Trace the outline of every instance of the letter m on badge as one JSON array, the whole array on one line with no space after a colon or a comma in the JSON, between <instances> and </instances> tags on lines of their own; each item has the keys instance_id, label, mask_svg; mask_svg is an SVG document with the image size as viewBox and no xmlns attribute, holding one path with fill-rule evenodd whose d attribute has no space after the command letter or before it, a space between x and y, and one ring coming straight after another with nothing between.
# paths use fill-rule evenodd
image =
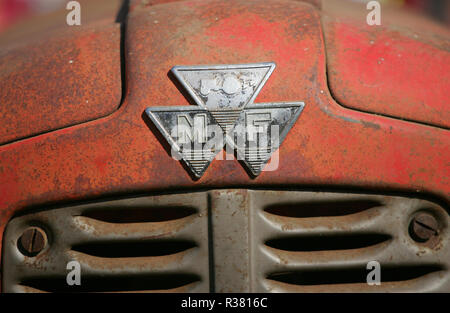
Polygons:
<instances>
[{"instance_id":1,"label":"letter m on badge","mask_svg":"<svg viewBox=\"0 0 450 313\"><path fill-rule=\"evenodd\" d=\"M188 114L181 114L177 116L177 136L179 144L185 144L197 142L198 143L206 143L207 139L207 113L199 113L194 116L193 121Z\"/></svg>"},{"instance_id":2,"label":"letter m on badge","mask_svg":"<svg viewBox=\"0 0 450 313\"><path fill-rule=\"evenodd\" d=\"M210 112L201 107L189 106L183 107L154 107L146 110L147 114L171 146L172 156L179 160L181 159L195 177L201 177L206 169L217 154L222 148L222 143L215 145L209 146L208 143L215 143L216 134L212 128L215 124L214 119Z\"/></svg>"}]
</instances>

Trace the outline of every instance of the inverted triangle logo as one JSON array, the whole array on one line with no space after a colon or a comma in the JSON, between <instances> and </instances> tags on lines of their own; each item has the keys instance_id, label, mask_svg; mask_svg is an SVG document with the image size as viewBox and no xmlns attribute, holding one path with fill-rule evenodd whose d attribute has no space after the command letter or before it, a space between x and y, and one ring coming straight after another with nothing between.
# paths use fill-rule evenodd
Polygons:
<instances>
[{"instance_id":1,"label":"inverted triangle logo","mask_svg":"<svg viewBox=\"0 0 450 313\"><path fill-rule=\"evenodd\" d=\"M171 71L190 95L196 104L207 109L212 114L216 121L222 128L226 132L233 127L241 112L248 103L252 103L263 86L272 73L275 67L275 63L262 63L258 64L231 65L203 66L175 66Z\"/></svg>"},{"instance_id":2,"label":"inverted triangle logo","mask_svg":"<svg viewBox=\"0 0 450 313\"><path fill-rule=\"evenodd\" d=\"M252 64L199 66L175 66L170 70L198 106L149 107L145 112L170 145L171 149L171 155L178 160L182 160L193 176L199 178L203 175L209 165L226 144L236 150L236 155L248 169L252 176L258 176L264 169L273 154L279 147L298 118L304 107L304 102L274 103L252 103L272 73L275 67L275 62Z\"/></svg>"},{"instance_id":3,"label":"inverted triangle logo","mask_svg":"<svg viewBox=\"0 0 450 313\"><path fill-rule=\"evenodd\" d=\"M214 119L208 111L198 107L192 106L184 107L154 107L146 109L146 113L166 139L172 148L171 155L178 160L182 160L196 178L201 177L218 152L222 150L224 143L214 141L222 137L216 135L211 129L208 132L208 125L214 125Z\"/></svg>"},{"instance_id":4,"label":"inverted triangle logo","mask_svg":"<svg viewBox=\"0 0 450 313\"><path fill-rule=\"evenodd\" d=\"M279 147L284 140L292 126L298 118L304 107L304 102L295 102L293 103L272 103L252 104L247 106L238 119L231 135L227 137L228 143L236 149L238 159L243 161L253 176L258 176L264 168L273 154Z\"/></svg>"}]
</instances>

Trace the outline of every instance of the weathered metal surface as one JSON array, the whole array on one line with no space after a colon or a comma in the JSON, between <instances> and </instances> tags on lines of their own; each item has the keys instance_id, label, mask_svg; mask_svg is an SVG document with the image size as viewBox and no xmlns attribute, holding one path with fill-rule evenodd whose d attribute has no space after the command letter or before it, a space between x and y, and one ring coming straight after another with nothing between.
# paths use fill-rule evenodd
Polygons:
<instances>
[{"instance_id":1,"label":"weathered metal surface","mask_svg":"<svg viewBox=\"0 0 450 313\"><path fill-rule=\"evenodd\" d=\"M5 234L5 255L3 284L5 291L26 292L57 291L158 291L271 292L321 292L351 291L355 292L408 291L450 291L448 212L436 203L416 198L366 194L291 191L228 189L207 191L133 198L65 207L18 216L8 224ZM151 211L159 207L170 208L181 203L196 209L190 216L158 222L147 222L143 216L132 223L98 221L121 210L141 208ZM52 238L43 252L33 257L24 256L15 242L30 225L40 225ZM429 224L430 220L423 216L433 216L440 221L439 234L435 236L435 245L431 246L426 242L418 242L410 236L409 227L413 219ZM78 261L81 266L82 286L78 288L65 285L66 265L70 261ZM381 286L366 285L367 264L372 261L380 262L381 269ZM99 210L104 213L93 218L91 213ZM132 276L135 284L129 286L126 282ZM183 275L191 275L189 280L182 280ZM169 246L177 239L175 250ZM163 282L157 275L167 275ZM192 243L183 246L182 241Z\"/></svg>"},{"instance_id":2,"label":"weathered metal surface","mask_svg":"<svg viewBox=\"0 0 450 313\"><path fill-rule=\"evenodd\" d=\"M0 143L5 143L102 117L114 112L120 104L121 94L120 41L120 25L107 21L80 28L67 26L61 31L40 39L23 44L2 48L0 52L0 120Z\"/></svg>"},{"instance_id":3,"label":"weathered metal surface","mask_svg":"<svg viewBox=\"0 0 450 313\"><path fill-rule=\"evenodd\" d=\"M347 109L336 103L327 88L325 51L319 13L312 6L296 2L274 0L270 1L189 1L152 6L134 11L129 15L126 36L126 68L127 90L123 104L118 111L105 118L9 144L0 147L0 235L13 214L31 206L96 198L100 196L173 189L193 189L235 186L312 186L404 191L431 194L448 202L450 169L448 158L450 154L450 136L447 130ZM263 62L274 61L278 67L255 102L295 101L300 99L308 104L302 113L301 122L294 125L280 149L280 167L275 171L263 172L255 179L249 177L236 160L214 162L201 179L194 181L184 169L173 160L156 133L149 131L151 124L143 115L145 108L152 106L166 106L189 105L187 101L166 75L174 64L233 64ZM106 62L105 50L91 62ZM97 85L91 92L100 92Z\"/></svg>"},{"instance_id":4,"label":"weathered metal surface","mask_svg":"<svg viewBox=\"0 0 450 313\"><path fill-rule=\"evenodd\" d=\"M405 19L399 15L389 14L389 8L383 8L381 26L370 26L364 21L368 12L364 6L360 7L356 4L346 4L346 1L339 1L336 5L328 10L330 16L323 18L323 23L326 47L328 76L330 89L336 100L345 107L446 128L450 128L450 109L449 105L450 75L450 30L440 29L431 22L427 23L418 19ZM337 6L343 6L347 12L336 16Z\"/></svg>"},{"instance_id":5,"label":"weathered metal surface","mask_svg":"<svg viewBox=\"0 0 450 313\"><path fill-rule=\"evenodd\" d=\"M250 291L250 258L249 254L250 248L250 231L249 227L250 221L248 196L246 190L215 190L210 192L211 202L210 200L211 210L210 216L211 220L211 226L209 231L212 232L212 249L214 269L214 292L229 292L233 293Z\"/></svg>"},{"instance_id":6,"label":"weathered metal surface","mask_svg":"<svg viewBox=\"0 0 450 313\"><path fill-rule=\"evenodd\" d=\"M15 45L18 43L22 43L31 41L44 40L59 30L63 30L68 28L67 21L67 16L69 12L66 8L66 3L62 3L59 10L48 12L41 12L37 15L29 16L11 25L4 31L0 33L0 46L5 47L9 45ZM116 21L120 7L123 1L121 0L76 0L80 3L81 11L81 25L72 26L79 30L83 30L91 24L101 20L107 23L112 24Z\"/></svg>"}]
</instances>

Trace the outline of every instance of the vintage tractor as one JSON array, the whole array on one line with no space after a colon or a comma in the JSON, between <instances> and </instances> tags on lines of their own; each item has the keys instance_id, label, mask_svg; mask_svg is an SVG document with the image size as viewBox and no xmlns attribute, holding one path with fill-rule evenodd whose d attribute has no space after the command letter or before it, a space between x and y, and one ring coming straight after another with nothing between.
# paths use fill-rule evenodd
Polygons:
<instances>
[{"instance_id":1,"label":"vintage tractor","mask_svg":"<svg viewBox=\"0 0 450 313\"><path fill-rule=\"evenodd\" d=\"M68 25L66 9L18 24L0 36L0 196L1 292L111 292L132 291L213 292L450 292L449 206L450 202L450 30L421 16L404 13L398 9L381 7L381 25L368 23L367 6L345 1L247 0L171 0L91 1L80 1L81 25Z\"/></svg>"}]
</instances>

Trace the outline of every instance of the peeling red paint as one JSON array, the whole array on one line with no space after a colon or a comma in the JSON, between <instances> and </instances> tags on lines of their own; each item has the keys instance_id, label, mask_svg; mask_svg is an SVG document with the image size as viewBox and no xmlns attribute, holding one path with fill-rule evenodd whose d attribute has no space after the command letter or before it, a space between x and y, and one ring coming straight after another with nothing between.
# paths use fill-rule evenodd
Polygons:
<instances>
[{"instance_id":1,"label":"peeling red paint","mask_svg":"<svg viewBox=\"0 0 450 313\"><path fill-rule=\"evenodd\" d=\"M0 143L5 143L105 116L115 111L119 107L121 96L120 57L120 32L119 25L101 22L81 28L65 28L59 32L55 32L52 37L38 42L34 42L13 48L3 48L0 54L0 125Z\"/></svg>"},{"instance_id":2,"label":"peeling red paint","mask_svg":"<svg viewBox=\"0 0 450 313\"><path fill-rule=\"evenodd\" d=\"M11 169L11 167L7 166L0 166L0 209L8 207L10 203L18 201L20 192L19 189L19 176L17 170L13 165Z\"/></svg>"},{"instance_id":3,"label":"peeling red paint","mask_svg":"<svg viewBox=\"0 0 450 313\"><path fill-rule=\"evenodd\" d=\"M423 42L386 27L370 27L353 21L339 22L325 20L324 24L327 41L328 69L330 86L333 94L340 103L348 107L357 109L449 128L450 115L448 90L450 90L450 51L443 46L437 46L430 43ZM446 42L450 45L450 38L446 38Z\"/></svg>"}]
</instances>

